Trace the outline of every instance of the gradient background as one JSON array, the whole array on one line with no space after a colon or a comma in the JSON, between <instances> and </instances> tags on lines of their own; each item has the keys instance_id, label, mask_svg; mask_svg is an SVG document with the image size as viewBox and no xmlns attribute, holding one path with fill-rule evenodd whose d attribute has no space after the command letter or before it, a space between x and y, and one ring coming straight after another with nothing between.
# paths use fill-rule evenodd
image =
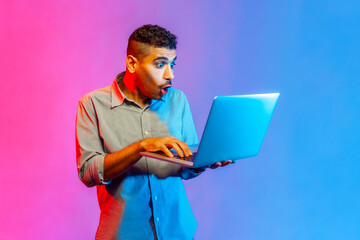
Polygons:
<instances>
[{"instance_id":1,"label":"gradient background","mask_svg":"<svg viewBox=\"0 0 360 240\"><path fill-rule=\"evenodd\" d=\"M74 125L78 99L88 92L111 84L117 73L124 70L127 39L134 29L146 23L158 24L167 28L179 37L174 85L186 93L190 103L199 136L201 136L212 98L216 95L281 92L280 98L259 156L239 161L230 167L208 171L200 177L185 183L189 199L198 222L197 239L248 239L252 240L295 239L360 239L360 108L360 1L307 0L281 1L115 1L64 0L60 1L2 1L0 3L0 19L1 133L0 144L1 160L0 181L0 239L93 239L97 227L99 215L95 188L86 188L77 177L75 158Z\"/></svg>"}]
</instances>

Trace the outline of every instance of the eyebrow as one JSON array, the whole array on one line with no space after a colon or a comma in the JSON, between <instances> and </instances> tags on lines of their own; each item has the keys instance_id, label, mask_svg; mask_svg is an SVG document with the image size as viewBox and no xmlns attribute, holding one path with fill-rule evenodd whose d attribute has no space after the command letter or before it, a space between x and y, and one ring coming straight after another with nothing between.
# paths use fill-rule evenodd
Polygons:
<instances>
[{"instance_id":1,"label":"eyebrow","mask_svg":"<svg viewBox=\"0 0 360 240\"><path fill-rule=\"evenodd\" d=\"M168 62L169 62L169 59L166 57L158 57L153 60L154 61L160 60L164 60ZM177 55L172 61L173 62L177 59Z\"/></svg>"}]
</instances>

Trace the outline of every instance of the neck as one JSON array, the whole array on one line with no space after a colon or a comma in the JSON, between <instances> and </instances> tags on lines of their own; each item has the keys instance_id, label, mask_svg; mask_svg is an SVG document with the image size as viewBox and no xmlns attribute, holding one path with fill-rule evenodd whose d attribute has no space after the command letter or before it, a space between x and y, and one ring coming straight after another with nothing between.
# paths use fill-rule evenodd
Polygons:
<instances>
[{"instance_id":1,"label":"neck","mask_svg":"<svg viewBox=\"0 0 360 240\"><path fill-rule=\"evenodd\" d=\"M136 76L126 71L122 81L118 84L120 89L127 98L132 100L137 103L142 107L144 107L149 100L149 98L147 97L137 88L136 83Z\"/></svg>"}]
</instances>

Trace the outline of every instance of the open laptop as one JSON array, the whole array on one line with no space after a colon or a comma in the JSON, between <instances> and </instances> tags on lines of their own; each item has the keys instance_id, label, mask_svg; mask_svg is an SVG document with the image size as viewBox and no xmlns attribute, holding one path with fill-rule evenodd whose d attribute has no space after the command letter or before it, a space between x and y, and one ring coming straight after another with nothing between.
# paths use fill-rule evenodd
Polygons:
<instances>
[{"instance_id":1,"label":"open laptop","mask_svg":"<svg viewBox=\"0 0 360 240\"><path fill-rule=\"evenodd\" d=\"M175 153L173 159L161 152L140 152L142 156L153 158L193 168L208 166L225 160L236 160L255 156L259 153L264 137L277 102L279 97L279 93L270 93L266 94L241 95L231 96L219 96L214 98L204 131L199 145L190 147L194 156L186 157L181 157Z\"/></svg>"}]
</instances>

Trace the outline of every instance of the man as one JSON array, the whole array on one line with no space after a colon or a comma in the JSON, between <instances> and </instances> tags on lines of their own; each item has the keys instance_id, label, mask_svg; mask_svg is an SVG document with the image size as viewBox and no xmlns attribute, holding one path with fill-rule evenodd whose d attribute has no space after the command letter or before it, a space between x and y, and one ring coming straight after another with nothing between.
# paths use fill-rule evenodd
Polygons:
<instances>
[{"instance_id":1,"label":"man","mask_svg":"<svg viewBox=\"0 0 360 240\"><path fill-rule=\"evenodd\" d=\"M99 226L96 235L96 239L192 239L196 228L196 223L187 200L181 179L190 179L200 174L205 169L192 169L153 159L139 156L141 151L162 151L170 157L174 156L169 149L173 148L180 156L186 156L193 155L186 144L197 144L198 140L187 100L183 92L179 90L171 88L171 81L174 77L173 73L176 57L176 37L165 29L155 25L144 25L133 32L129 39L126 60L126 71L118 75L112 85L85 95L79 102L76 126L76 147L79 178L89 187L96 185L99 204L101 211ZM228 165L229 161L213 164L212 168Z\"/></svg>"}]
</instances>

